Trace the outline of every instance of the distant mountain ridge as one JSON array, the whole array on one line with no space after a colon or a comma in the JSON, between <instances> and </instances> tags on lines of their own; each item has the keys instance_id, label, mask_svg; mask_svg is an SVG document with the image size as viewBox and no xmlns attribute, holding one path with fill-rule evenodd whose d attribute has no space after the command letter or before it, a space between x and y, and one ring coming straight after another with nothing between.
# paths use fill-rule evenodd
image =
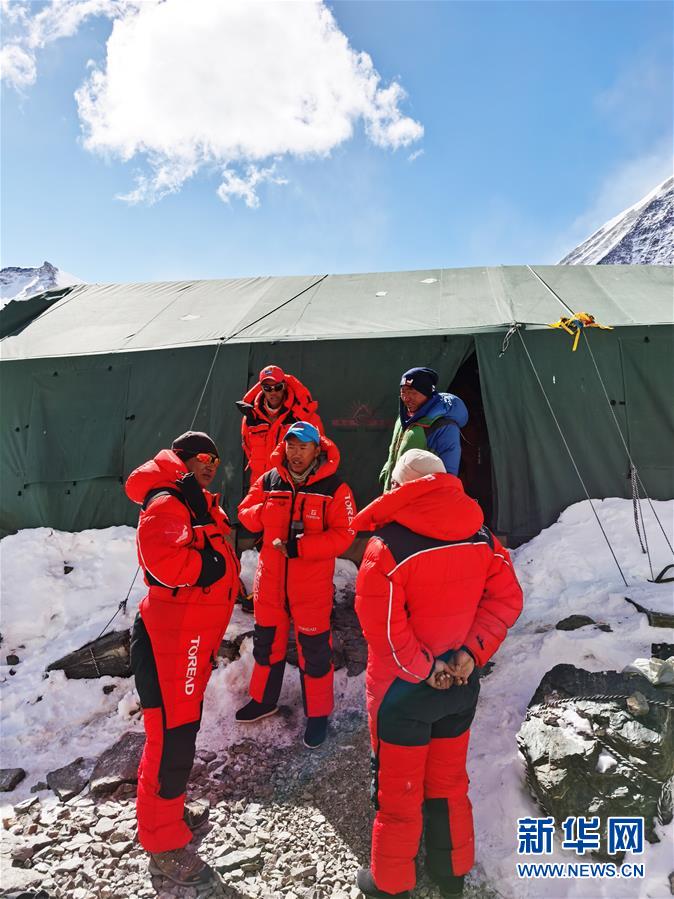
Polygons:
<instances>
[{"instance_id":1,"label":"distant mountain ridge","mask_svg":"<svg viewBox=\"0 0 674 899\"><path fill-rule=\"evenodd\" d=\"M638 202L606 223L561 260L559 264L651 264L674 265L674 177L669 177Z\"/></svg>"},{"instance_id":2,"label":"distant mountain ridge","mask_svg":"<svg viewBox=\"0 0 674 899\"><path fill-rule=\"evenodd\" d=\"M25 300L35 295L52 289L65 287L80 283L84 283L82 279L62 271L47 261L40 266L32 268L12 267L5 267L0 270L0 309L12 300Z\"/></svg>"}]
</instances>

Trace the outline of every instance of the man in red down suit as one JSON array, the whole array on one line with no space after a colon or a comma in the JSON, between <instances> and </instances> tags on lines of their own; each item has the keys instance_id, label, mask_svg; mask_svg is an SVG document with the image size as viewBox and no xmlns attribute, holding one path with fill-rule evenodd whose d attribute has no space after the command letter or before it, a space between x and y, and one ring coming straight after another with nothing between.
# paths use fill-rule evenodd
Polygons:
<instances>
[{"instance_id":1,"label":"man in red down suit","mask_svg":"<svg viewBox=\"0 0 674 899\"><path fill-rule=\"evenodd\" d=\"M317 412L318 403L312 399L310 392L297 378L283 371L278 365L267 365L260 372L258 382L250 388L241 401L236 404L243 416L242 425L242 444L250 474L250 485L272 467L271 455L292 424L300 420L310 422L323 436L324 430L322 422Z\"/></svg>"},{"instance_id":2,"label":"man in red down suit","mask_svg":"<svg viewBox=\"0 0 674 899\"><path fill-rule=\"evenodd\" d=\"M415 863L425 819L425 863L429 875L445 896L461 896L464 876L474 863L473 825L466 767L469 732L479 693L478 667L483 666L497 649L522 609L522 593L506 550L483 525L483 515L477 503L465 495L460 479L445 472L442 461L427 451L412 448L403 455L393 470L394 489L371 503L354 519L353 530L375 530L363 557L356 584L356 610L368 644L366 691L373 755L373 796L377 811L372 834L371 867L358 871L358 887L370 897L407 897L415 885Z\"/></svg>"},{"instance_id":3,"label":"man in red down suit","mask_svg":"<svg viewBox=\"0 0 674 899\"><path fill-rule=\"evenodd\" d=\"M351 543L354 535L350 525L355 512L353 495L338 473L339 453L335 444L320 434L312 423L302 421L294 423L271 457L272 467L254 483L238 509L239 519L250 531L263 531L263 540L254 585L255 603L254 654L255 664L250 683L250 702L236 713L237 721L245 723L257 721L276 712L284 672L291 616L294 621L305 712L308 720L303 741L308 748L316 748L326 738L328 718L333 709L333 673L330 626L335 560Z\"/></svg>"},{"instance_id":4,"label":"man in red down suit","mask_svg":"<svg viewBox=\"0 0 674 899\"><path fill-rule=\"evenodd\" d=\"M126 484L127 496L141 507L137 533L138 558L149 589L139 607L132 634L131 661L143 712L146 740L139 768L137 800L138 837L141 844L150 854L150 870L184 886L208 882L213 872L195 853L185 848L193 836L190 827L198 824L185 808L185 790L194 759L196 738L201 718L203 697L217 651L228 624L238 589L239 563L226 538L230 529L217 495L206 489L214 478L219 460L217 448L209 436L199 432L187 432L173 442L171 450L164 450L130 474Z\"/></svg>"}]
</instances>

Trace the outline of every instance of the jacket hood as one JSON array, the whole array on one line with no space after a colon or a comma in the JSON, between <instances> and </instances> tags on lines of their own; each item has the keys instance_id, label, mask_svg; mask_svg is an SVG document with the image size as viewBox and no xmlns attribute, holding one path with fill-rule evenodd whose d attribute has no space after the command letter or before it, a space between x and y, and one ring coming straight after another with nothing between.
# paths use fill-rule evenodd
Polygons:
<instances>
[{"instance_id":1,"label":"jacket hood","mask_svg":"<svg viewBox=\"0 0 674 899\"><path fill-rule=\"evenodd\" d=\"M483 524L484 516L477 502L465 494L460 479L448 473L436 473L404 484L398 488L377 498L357 514L351 527L357 531L372 531L392 522L396 522L423 536L444 540L460 540L474 535Z\"/></svg>"},{"instance_id":2,"label":"jacket hood","mask_svg":"<svg viewBox=\"0 0 674 899\"><path fill-rule=\"evenodd\" d=\"M135 503L142 504L150 490L162 487L174 487L176 480L186 474L188 470L184 463L172 450L163 449L156 456L133 471L129 476L126 482L125 488L127 496Z\"/></svg>"},{"instance_id":3,"label":"jacket hood","mask_svg":"<svg viewBox=\"0 0 674 899\"><path fill-rule=\"evenodd\" d=\"M298 407L302 410L308 413L315 413L318 408L318 402L313 400L309 391L301 381L292 375L286 374L285 379L287 390L287 396L284 405L288 408ZM240 402L245 405L260 406L264 395L260 382L258 382L248 390Z\"/></svg>"},{"instance_id":4,"label":"jacket hood","mask_svg":"<svg viewBox=\"0 0 674 899\"><path fill-rule=\"evenodd\" d=\"M319 457L319 469L308 479L307 483L311 483L325 478L335 473L339 467L340 459L340 453L335 443L325 436L321 436L320 441L321 453ZM292 480L287 470L286 463L286 443L283 439L275 449L270 458L270 464L272 468L277 468L287 480Z\"/></svg>"},{"instance_id":5,"label":"jacket hood","mask_svg":"<svg viewBox=\"0 0 674 899\"><path fill-rule=\"evenodd\" d=\"M433 420L443 417L448 417L455 421L459 428L463 428L468 422L468 411L464 402L458 397L450 393L436 393L412 416L408 418L406 410L400 400L400 416L403 426L422 419L429 419Z\"/></svg>"}]
</instances>

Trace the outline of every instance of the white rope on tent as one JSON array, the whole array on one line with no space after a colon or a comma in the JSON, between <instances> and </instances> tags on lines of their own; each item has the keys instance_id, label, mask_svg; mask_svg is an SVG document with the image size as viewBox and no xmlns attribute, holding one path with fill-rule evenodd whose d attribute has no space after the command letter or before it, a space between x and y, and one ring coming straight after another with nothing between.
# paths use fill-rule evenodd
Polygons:
<instances>
[{"instance_id":1,"label":"white rope on tent","mask_svg":"<svg viewBox=\"0 0 674 899\"><path fill-rule=\"evenodd\" d=\"M636 464L633 459L609 397L605 383L602 377L587 335L583 329L582 334L595 370L603 391L610 413L629 462L632 479L633 500L635 504L635 523L642 550L648 555L649 565L653 578L653 571L646 533L645 525L640 503L639 488L642 491L660 528L670 551L674 556L674 548L656 511L641 478ZM573 312L564 302L554 290L532 267L527 264L527 268L531 273L566 310ZM637 515L637 508L641 521L641 525L644 535L645 548L641 540Z\"/></svg>"},{"instance_id":2,"label":"white rope on tent","mask_svg":"<svg viewBox=\"0 0 674 899\"><path fill-rule=\"evenodd\" d=\"M516 331L544 397L563 443L595 517L617 567L625 586L629 586L609 539L599 517L571 450L537 371L522 335L521 331L518 327Z\"/></svg>"}]
</instances>

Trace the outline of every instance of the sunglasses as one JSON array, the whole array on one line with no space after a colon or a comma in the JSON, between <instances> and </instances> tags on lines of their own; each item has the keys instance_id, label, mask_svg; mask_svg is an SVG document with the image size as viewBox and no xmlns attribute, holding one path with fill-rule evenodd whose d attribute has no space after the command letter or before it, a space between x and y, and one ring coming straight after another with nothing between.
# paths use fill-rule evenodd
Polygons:
<instances>
[{"instance_id":1,"label":"sunglasses","mask_svg":"<svg viewBox=\"0 0 674 899\"><path fill-rule=\"evenodd\" d=\"M283 390L286 385L282 382L279 384L272 384L268 385L264 384L261 385L264 392L270 393L271 392L279 392Z\"/></svg>"},{"instance_id":2,"label":"sunglasses","mask_svg":"<svg viewBox=\"0 0 674 899\"><path fill-rule=\"evenodd\" d=\"M220 464L220 459L216 454L201 452L203 453L197 453L195 457L198 461L204 464L208 464L212 465L216 467Z\"/></svg>"}]
</instances>

